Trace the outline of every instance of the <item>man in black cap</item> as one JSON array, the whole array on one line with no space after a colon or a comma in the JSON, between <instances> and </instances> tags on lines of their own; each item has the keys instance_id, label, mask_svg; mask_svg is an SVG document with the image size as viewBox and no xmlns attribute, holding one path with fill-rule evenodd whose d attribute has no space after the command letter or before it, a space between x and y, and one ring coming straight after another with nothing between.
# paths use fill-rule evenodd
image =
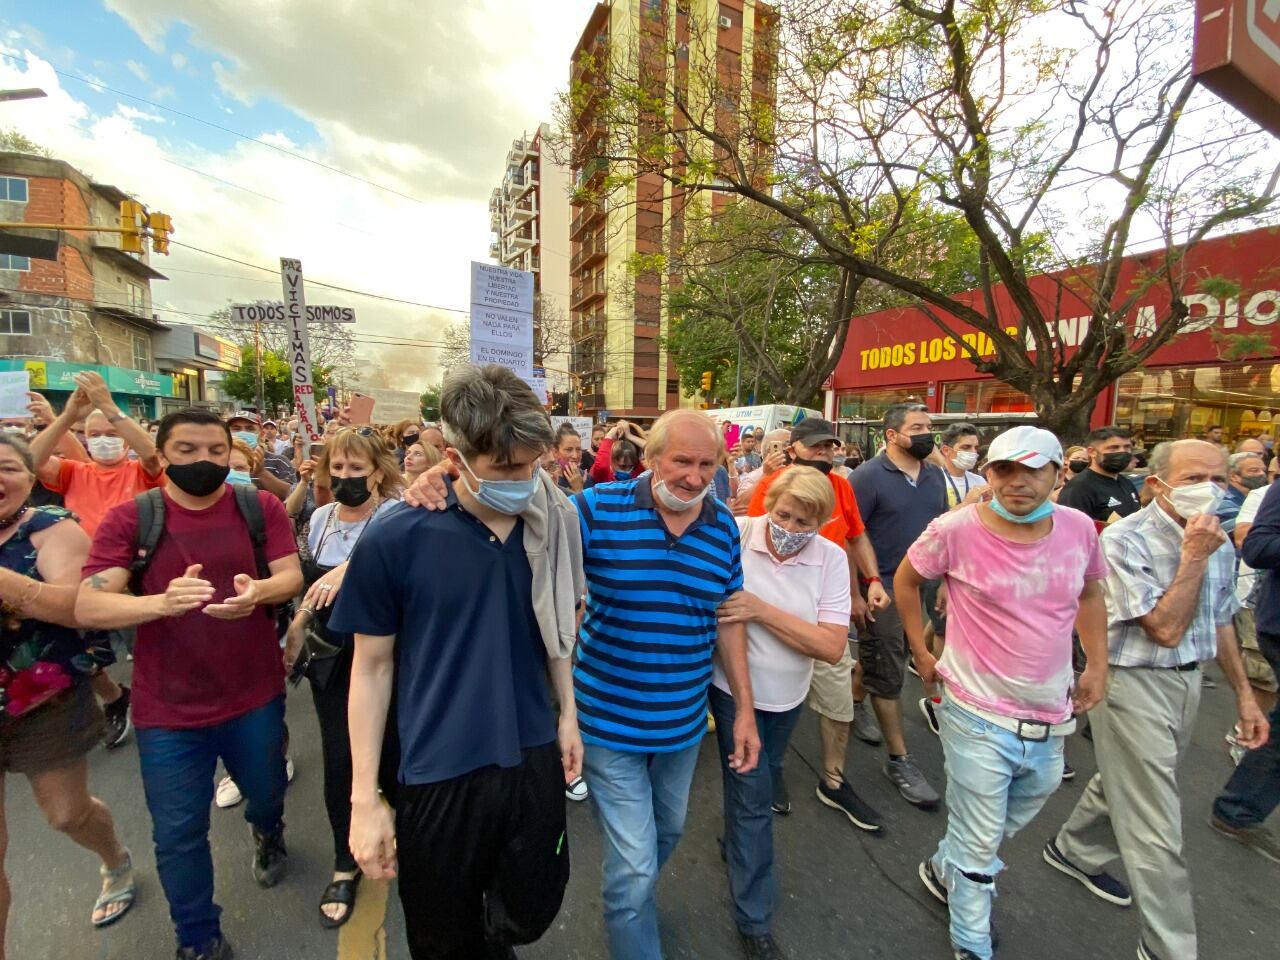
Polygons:
<instances>
[{"instance_id":1,"label":"man in black cap","mask_svg":"<svg viewBox=\"0 0 1280 960\"><path fill-rule=\"evenodd\" d=\"M762 478L754 490L747 512L749 516L764 516L766 492L778 477L793 467L810 467L827 475L835 495L835 509L831 520L822 527L819 534L844 549L849 556L851 576L856 569L867 588L861 591L851 578L852 619L860 629L888 608L890 599L882 584L878 563L848 479L832 471L835 455L841 442L829 420L810 417L793 426L787 453L791 465ZM809 707L819 714L825 767L816 791L820 802L845 814L854 825L868 831L880 830L879 814L852 790L843 773L849 735L855 715L852 682L854 659L851 649L846 649L839 663L832 665L816 661L808 699ZM774 812L784 814L791 811L779 764L774 770Z\"/></svg>"}]
</instances>

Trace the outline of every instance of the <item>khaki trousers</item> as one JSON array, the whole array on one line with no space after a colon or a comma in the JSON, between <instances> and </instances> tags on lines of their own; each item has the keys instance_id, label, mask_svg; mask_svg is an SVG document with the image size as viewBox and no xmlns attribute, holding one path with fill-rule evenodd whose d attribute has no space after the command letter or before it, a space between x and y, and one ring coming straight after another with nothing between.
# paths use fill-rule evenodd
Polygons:
<instances>
[{"instance_id":1,"label":"khaki trousers","mask_svg":"<svg viewBox=\"0 0 1280 960\"><path fill-rule=\"evenodd\" d=\"M1197 946L1190 881L1183 848L1182 817L1177 771L1191 737L1201 695L1201 671L1112 667L1105 700L1090 712L1098 769L1055 841L1061 853L1088 874L1097 874L1118 857L1123 860L1139 915L1142 941L1159 960L1196 960Z\"/></svg>"}]
</instances>

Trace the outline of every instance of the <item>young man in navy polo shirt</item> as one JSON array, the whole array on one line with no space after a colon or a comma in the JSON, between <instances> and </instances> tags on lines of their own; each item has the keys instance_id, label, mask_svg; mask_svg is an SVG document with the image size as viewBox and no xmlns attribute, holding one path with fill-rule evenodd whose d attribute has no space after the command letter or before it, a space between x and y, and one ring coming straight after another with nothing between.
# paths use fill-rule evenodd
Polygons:
<instances>
[{"instance_id":1,"label":"young man in navy polo shirt","mask_svg":"<svg viewBox=\"0 0 1280 960\"><path fill-rule=\"evenodd\" d=\"M880 454L858 467L849 478L877 560L883 585L890 590L897 569L910 546L934 518L947 510L946 482L942 470L926 461L934 448L931 419L923 404L890 405L883 417L885 448ZM936 807L940 798L906 750L900 699L905 677L907 641L895 606L878 612L859 635L859 659L863 672L863 680L888 749L884 772L907 801L925 810ZM869 737L855 716L854 734L869 742L879 743L879 736Z\"/></svg>"},{"instance_id":2,"label":"young man in navy polo shirt","mask_svg":"<svg viewBox=\"0 0 1280 960\"><path fill-rule=\"evenodd\" d=\"M554 440L550 423L532 390L505 367L461 367L451 371L442 388L441 411L448 456L456 471L444 510L434 512L397 505L373 522L354 551L329 626L356 635L349 704L353 773L351 849L364 873L373 878L397 876L413 960L475 960L515 957L512 946L539 939L559 910L569 873L564 784L580 774L583 750L574 705L571 664L575 606L582 589L577 519L564 496L536 465ZM394 682L401 755L394 815L378 796L378 769ZM558 726L547 687L548 673L560 706Z\"/></svg>"}]
</instances>

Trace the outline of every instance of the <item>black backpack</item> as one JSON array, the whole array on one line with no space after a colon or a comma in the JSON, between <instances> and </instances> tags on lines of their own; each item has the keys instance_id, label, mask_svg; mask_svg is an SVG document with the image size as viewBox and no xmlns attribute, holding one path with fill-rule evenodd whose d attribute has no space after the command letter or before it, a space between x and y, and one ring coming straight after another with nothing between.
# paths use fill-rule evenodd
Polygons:
<instances>
[{"instance_id":1,"label":"black backpack","mask_svg":"<svg viewBox=\"0 0 1280 960\"><path fill-rule=\"evenodd\" d=\"M130 564L130 590L136 595L142 595L142 578L154 557L155 552L164 532L166 510L162 489L155 488L139 494L134 498L138 513L134 547L134 557ZM231 484L237 507L248 528L252 542L258 579L268 579L271 575L266 555L266 534L265 521L256 486L242 484ZM292 617L291 603L267 608L267 612L276 622L278 636L283 635Z\"/></svg>"}]
</instances>

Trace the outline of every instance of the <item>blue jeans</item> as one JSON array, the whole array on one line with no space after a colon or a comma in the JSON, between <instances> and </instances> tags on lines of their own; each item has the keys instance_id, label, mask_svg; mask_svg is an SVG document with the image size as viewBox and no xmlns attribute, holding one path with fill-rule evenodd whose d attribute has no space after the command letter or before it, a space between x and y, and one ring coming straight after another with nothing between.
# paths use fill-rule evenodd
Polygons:
<instances>
[{"instance_id":1,"label":"blue jeans","mask_svg":"<svg viewBox=\"0 0 1280 960\"><path fill-rule=\"evenodd\" d=\"M282 827L286 781L283 743L284 697L280 697L261 707L215 726L192 729L147 728L136 731L146 803L152 819L158 871L180 947L204 948L220 934L219 908L214 902L214 873L208 836L216 766L219 756L246 800L245 819L261 833L272 833Z\"/></svg>"},{"instance_id":2,"label":"blue jeans","mask_svg":"<svg viewBox=\"0 0 1280 960\"><path fill-rule=\"evenodd\" d=\"M1280 699L1269 716L1272 734L1263 746L1247 752L1213 805L1214 814L1229 825L1239 828L1259 827L1280 803ZM1259 632L1257 636L1258 648L1280 678L1280 635Z\"/></svg>"},{"instance_id":3,"label":"blue jeans","mask_svg":"<svg viewBox=\"0 0 1280 960\"><path fill-rule=\"evenodd\" d=\"M650 753L622 752L590 742L585 749L584 771L603 834L603 895L604 917L612 960L662 960L655 897L657 876L683 834L692 779L697 761L699 743L676 752Z\"/></svg>"},{"instance_id":4,"label":"blue jeans","mask_svg":"<svg viewBox=\"0 0 1280 960\"><path fill-rule=\"evenodd\" d=\"M747 774L738 774L728 767L728 757L734 752L733 727L736 714L733 697L712 685L709 692L711 710L714 716L723 776L724 846L735 922L740 932L750 935L770 934L772 916L776 905L777 893L773 870L772 800L774 771L780 772L787 745L801 712L803 704L784 712L754 711L762 749L757 767Z\"/></svg>"},{"instance_id":5,"label":"blue jeans","mask_svg":"<svg viewBox=\"0 0 1280 960\"><path fill-rule=\"evenodd\" d=\"M1042 741L1028 741L965 710L948 697L941 706L941 734L947 779L946 802L948 810L947 832L930 862L948 890L951 941L955 947L969 950L983 960L991 958L990 916L996 876L1004 866L997 853L1001 842L1028 824L1061 783L1064 755L1061 735Z\"/></svg>"}]
</instances>

